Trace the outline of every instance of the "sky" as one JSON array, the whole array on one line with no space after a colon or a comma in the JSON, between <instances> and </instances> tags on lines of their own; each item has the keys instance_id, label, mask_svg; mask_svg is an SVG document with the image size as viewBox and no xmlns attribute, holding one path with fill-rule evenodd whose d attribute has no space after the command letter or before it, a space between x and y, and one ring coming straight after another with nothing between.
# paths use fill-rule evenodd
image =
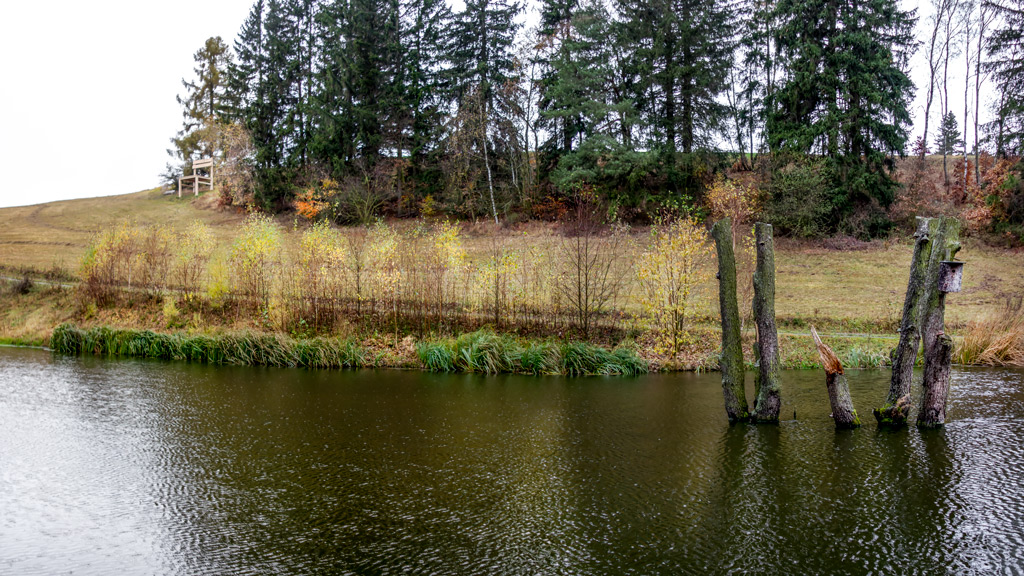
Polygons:
<instances>
[{"instance_id":1,"label":"sky","mask_svg":"<svg viewBox=\"0 0 1024 576\"><path fill-rule=\"evenodd\" d=\"M170 139L181 127L182 115L174 96L183 93L182 78L193 78L193 55L210 36L220 35L230 46L247 15L253 0L199 0L151 1L96 0L89 2L62 0L46 2L17 0L5 3L0 20L0 54L2 85L0 89L0 207L35 204L56 200L128 193L155 187L170 157L166 154ZM963 78L961 64L953 67L950 104L960 118L963 108ZM919 90L912 108L915 136L921 132L924 103L923 90ZM924 59L920 50L912 63L911 77L920 88L926 81ZM904 8L916 8L917 2L904 0ZM919 13L927 16L927 1ZM939 115L933 112L932 128Z\"/></svg>"}]
</instances>

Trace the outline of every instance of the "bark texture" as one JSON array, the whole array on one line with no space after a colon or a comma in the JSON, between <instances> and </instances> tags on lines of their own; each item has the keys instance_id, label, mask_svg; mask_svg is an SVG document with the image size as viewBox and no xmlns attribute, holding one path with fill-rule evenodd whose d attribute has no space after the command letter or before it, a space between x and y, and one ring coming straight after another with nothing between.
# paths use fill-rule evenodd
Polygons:
<instances>
[{"instance_id":1,"label":"bark texture","mask_svg":"<svg viewBox=\"0 0 1024 576\"><path fill-rule=\"evenodd\" d=\"M950 384L950 374L953 345L952 340L944 334L938 337L936 344L925 358L926 364L924 372L924 384L921 404L918 414L917 426L921 428L936 428L944 425Z\"/></svg>"},{"instance_id":2,"label":"bark texture","mask_svg":"<svg viewBox=\"0 0 1024 576\"><path fill-rule=\"evenodd\" d=\"M952 260L960 249L959 234L960 226L957 219L942 217L937 235L934 240L927 271L928 299L925 305L923 315L924 371L922 396L917 423L919 427L938 427L944 425L949 388L949 379L952 351L952 341L945 335L944 328L945 294L938 289L940 261Z\"/></svg>"},{"instance_id":3,"label":"bark texture","mask_svg":"<svg viewBox=\"0 0 1024 576\"><path fill-rule=\"evenodd\" d=\"M759 365L755 389L754 419L758 422L778 422L781 402L780 397L778 336L775 320L775 267L772 225L760 222L755 224L756 258L756 267L754 275L754 288L753 311L757 335L757 349Z\"/></svg>"},{"instance_id":4,"label":"bark texture","mask_svg":"<svg viewBox=\"0 0 1024 576\"><path fill-rule=\"evenodd\" d=\"M823 368L826 374L826 386L828 393L834 421L837 429L850 429L860 427L861 423L850 396L848 385L841 362L829 346L825 345L821 340L814 327L812 325L811 332L816 345Z\"/></svg>"},{"instance_id":5,"label":"bark texture","mask_svg":"<svg viewBox=\"0 0 1024 576\"><path fill-rule=\"evenodd\" d=\"M744 390L744 369L740 330L740 320L737 299L737 277L730 219L724 219L715 223L711 230L716 246L718 265L719 294L722 330L722 337L720 366L725 407L730 423L749 418L748 407Z\"/></svg>"},{"instance_id":6,"label":"bark texture","mask_svg":"<svg viewBox=\"0 0 1024 576\"><path fill-rule=\"evenodd\" d=\"M911 263L910 273L901 321L899 342L892 356L892 371L890 387L886 400L882 407L874 410L874 415L880 426L900 427L906 424L909 408L914 365L920 348L923 304L928 300L927 284L925 280L932 249L932 238L938 233L940 219L918 217L917 222L917 230L914 236L916 241Z\"/></svg>"}]
</instances>

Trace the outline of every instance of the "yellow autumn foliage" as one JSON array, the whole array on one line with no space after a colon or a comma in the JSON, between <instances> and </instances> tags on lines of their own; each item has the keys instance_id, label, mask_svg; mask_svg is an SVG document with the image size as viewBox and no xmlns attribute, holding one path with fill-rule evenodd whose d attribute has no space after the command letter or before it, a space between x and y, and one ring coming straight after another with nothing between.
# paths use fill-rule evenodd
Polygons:
<instances>
[{"instance_id":1,"label":"yellow autumn foliage","mask_svg":"<svg viewBox=\"0 0 1024 576\"><path fill-rule=\"evenodd\" d=\"M657 333L664 351L676 353L688 342L687 319L691 316L697 300L701 297L700 288L710 277L713 250L706 231L690 218L682 218L669 225L653 229L651 243L637 260L636 269L639 291L638 298L643 316L649 327Z\"/></svg>"}]
</instances>

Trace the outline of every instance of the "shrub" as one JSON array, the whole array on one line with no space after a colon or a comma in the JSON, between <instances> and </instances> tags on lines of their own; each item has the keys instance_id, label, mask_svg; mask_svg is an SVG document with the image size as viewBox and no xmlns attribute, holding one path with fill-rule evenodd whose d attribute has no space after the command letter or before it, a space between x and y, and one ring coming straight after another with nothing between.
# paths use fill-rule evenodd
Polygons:
<instances>
[{"instance_id":1,"label":"shrub","mask_svg":"<svg viewBox=\"0 0 1024 576\"><path fill-rule=\"evenodd\" d=\"M253 308L266 308L269 302L274 278L280 264L281 236L280 230L270 217L257 213L252 213L247 219L232 246L229 262L234 291L241 294Z\"/></svg>"},{"instance_id":2,"label":"shrub","mask_svg":"<svg viewBox=\"0 0 1024 576\"><path fill-rule=\"evenodd\" d=\"M640 287L640 302L643 314L649 325L662 335L662 344L667 346L672 355L677 354L687 339L687 322L699 294L700 287L710 278L710 262L712 250L706 231L689 218L682 218L667 226L652 228L652 242L640 256L637 263L637 277Z\"/></svg>"},{"instance_id":3,"label":"shrub","mask_svg":"<svg viewBox=\"0 0 1024 576\"><path fill-rule=\"evenodd\" d=\"M801 237L821 237L833 232L838 222L839 207L832 191L833 181L833 169L827 161L804 158L800 158L787 162L779 161L771 173L768 189L768 199L764 211L764 218L774 226L780 235L791 235Z\"/></svg>"}]
</instances>

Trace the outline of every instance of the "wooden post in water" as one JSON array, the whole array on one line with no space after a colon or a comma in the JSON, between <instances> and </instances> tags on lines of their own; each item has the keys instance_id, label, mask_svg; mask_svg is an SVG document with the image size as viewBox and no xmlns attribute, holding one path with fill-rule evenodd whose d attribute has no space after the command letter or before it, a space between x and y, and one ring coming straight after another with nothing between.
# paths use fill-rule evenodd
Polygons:
<instances>
[{"instance_id":1,"label":"wooden post in water","mask_svg":"<svg viewBox=\"0 0 1024 576\"><path fill-rule=\"evenodd\" d=\"M907 416L911 403L910 399L913 370L920 347L923 312L923 303L928 300L928 292L930 285L925 281L933 245L932 241L939 229L940 219L918 217L915 243L900 329L899 342L892 355L892 373L889 391L885 402L882 407L874 410L874 415L880 426L900 427L906 424Z\"/></svg>"},{"instance_id":2,"label":"wooden post in water","mask_svg":"<svg viewBox=\"0 0 1024 576\"><path fill-rule=\"evenodd\" d=\"M718 260L718 272L722 335L720 366L725 407L730 422L746 420L749 416L744 387L744 368L736 285L736 268L730 219L723 219L713 225L711 233L715 241Z\"/></svg>"},{"instance_id":3,"label":"wooden post in water","mask_svg":"<svg viewBox=\"0 0 1024 576\"><path fill-rule=\"evenodd\" d=\"M922 394L917 423L918 427L927 428L941 427L945 421L946 404L948 399L953 342L944 332L945 291L939 287L940 271L943 261L952 260L960 249L959 234L960 224L955 218L942 217L939 230L934 240L926 274L926 280L928 287L928 298L924 306L923 323L924 359L924 376L922 386Z\"/></svg>"},{"instance_id":4,"label":"wooden post in water","mask_svg":"<svg viewBox=\"0 0 1024 576\"><path fill-rule=\"evenodd\" d=\"M833 419L837 429L848 429L860 427L861 423L850 396L848 385L841 362L829 346L825 345L821 340L813 325L811 333L818 351L822 366L826 374L826 386L829 396Z\"/></svg>"},{"instance_id":5,"label":"wooden post in water","mask_svg":"<svg viewBox=\"0 0 1024 576\"><path fill-rule=\"evenodd\" d=\"M756 347L759 359L759 366L755 389L754 419L758 422L778 422L780 409L779 352L774 303L775 289L775 270L772 225L759 222L755 226L756 256L756 265L753 282L754 286L753 312L757 336Z\"/></svg>"}]
</instances>

